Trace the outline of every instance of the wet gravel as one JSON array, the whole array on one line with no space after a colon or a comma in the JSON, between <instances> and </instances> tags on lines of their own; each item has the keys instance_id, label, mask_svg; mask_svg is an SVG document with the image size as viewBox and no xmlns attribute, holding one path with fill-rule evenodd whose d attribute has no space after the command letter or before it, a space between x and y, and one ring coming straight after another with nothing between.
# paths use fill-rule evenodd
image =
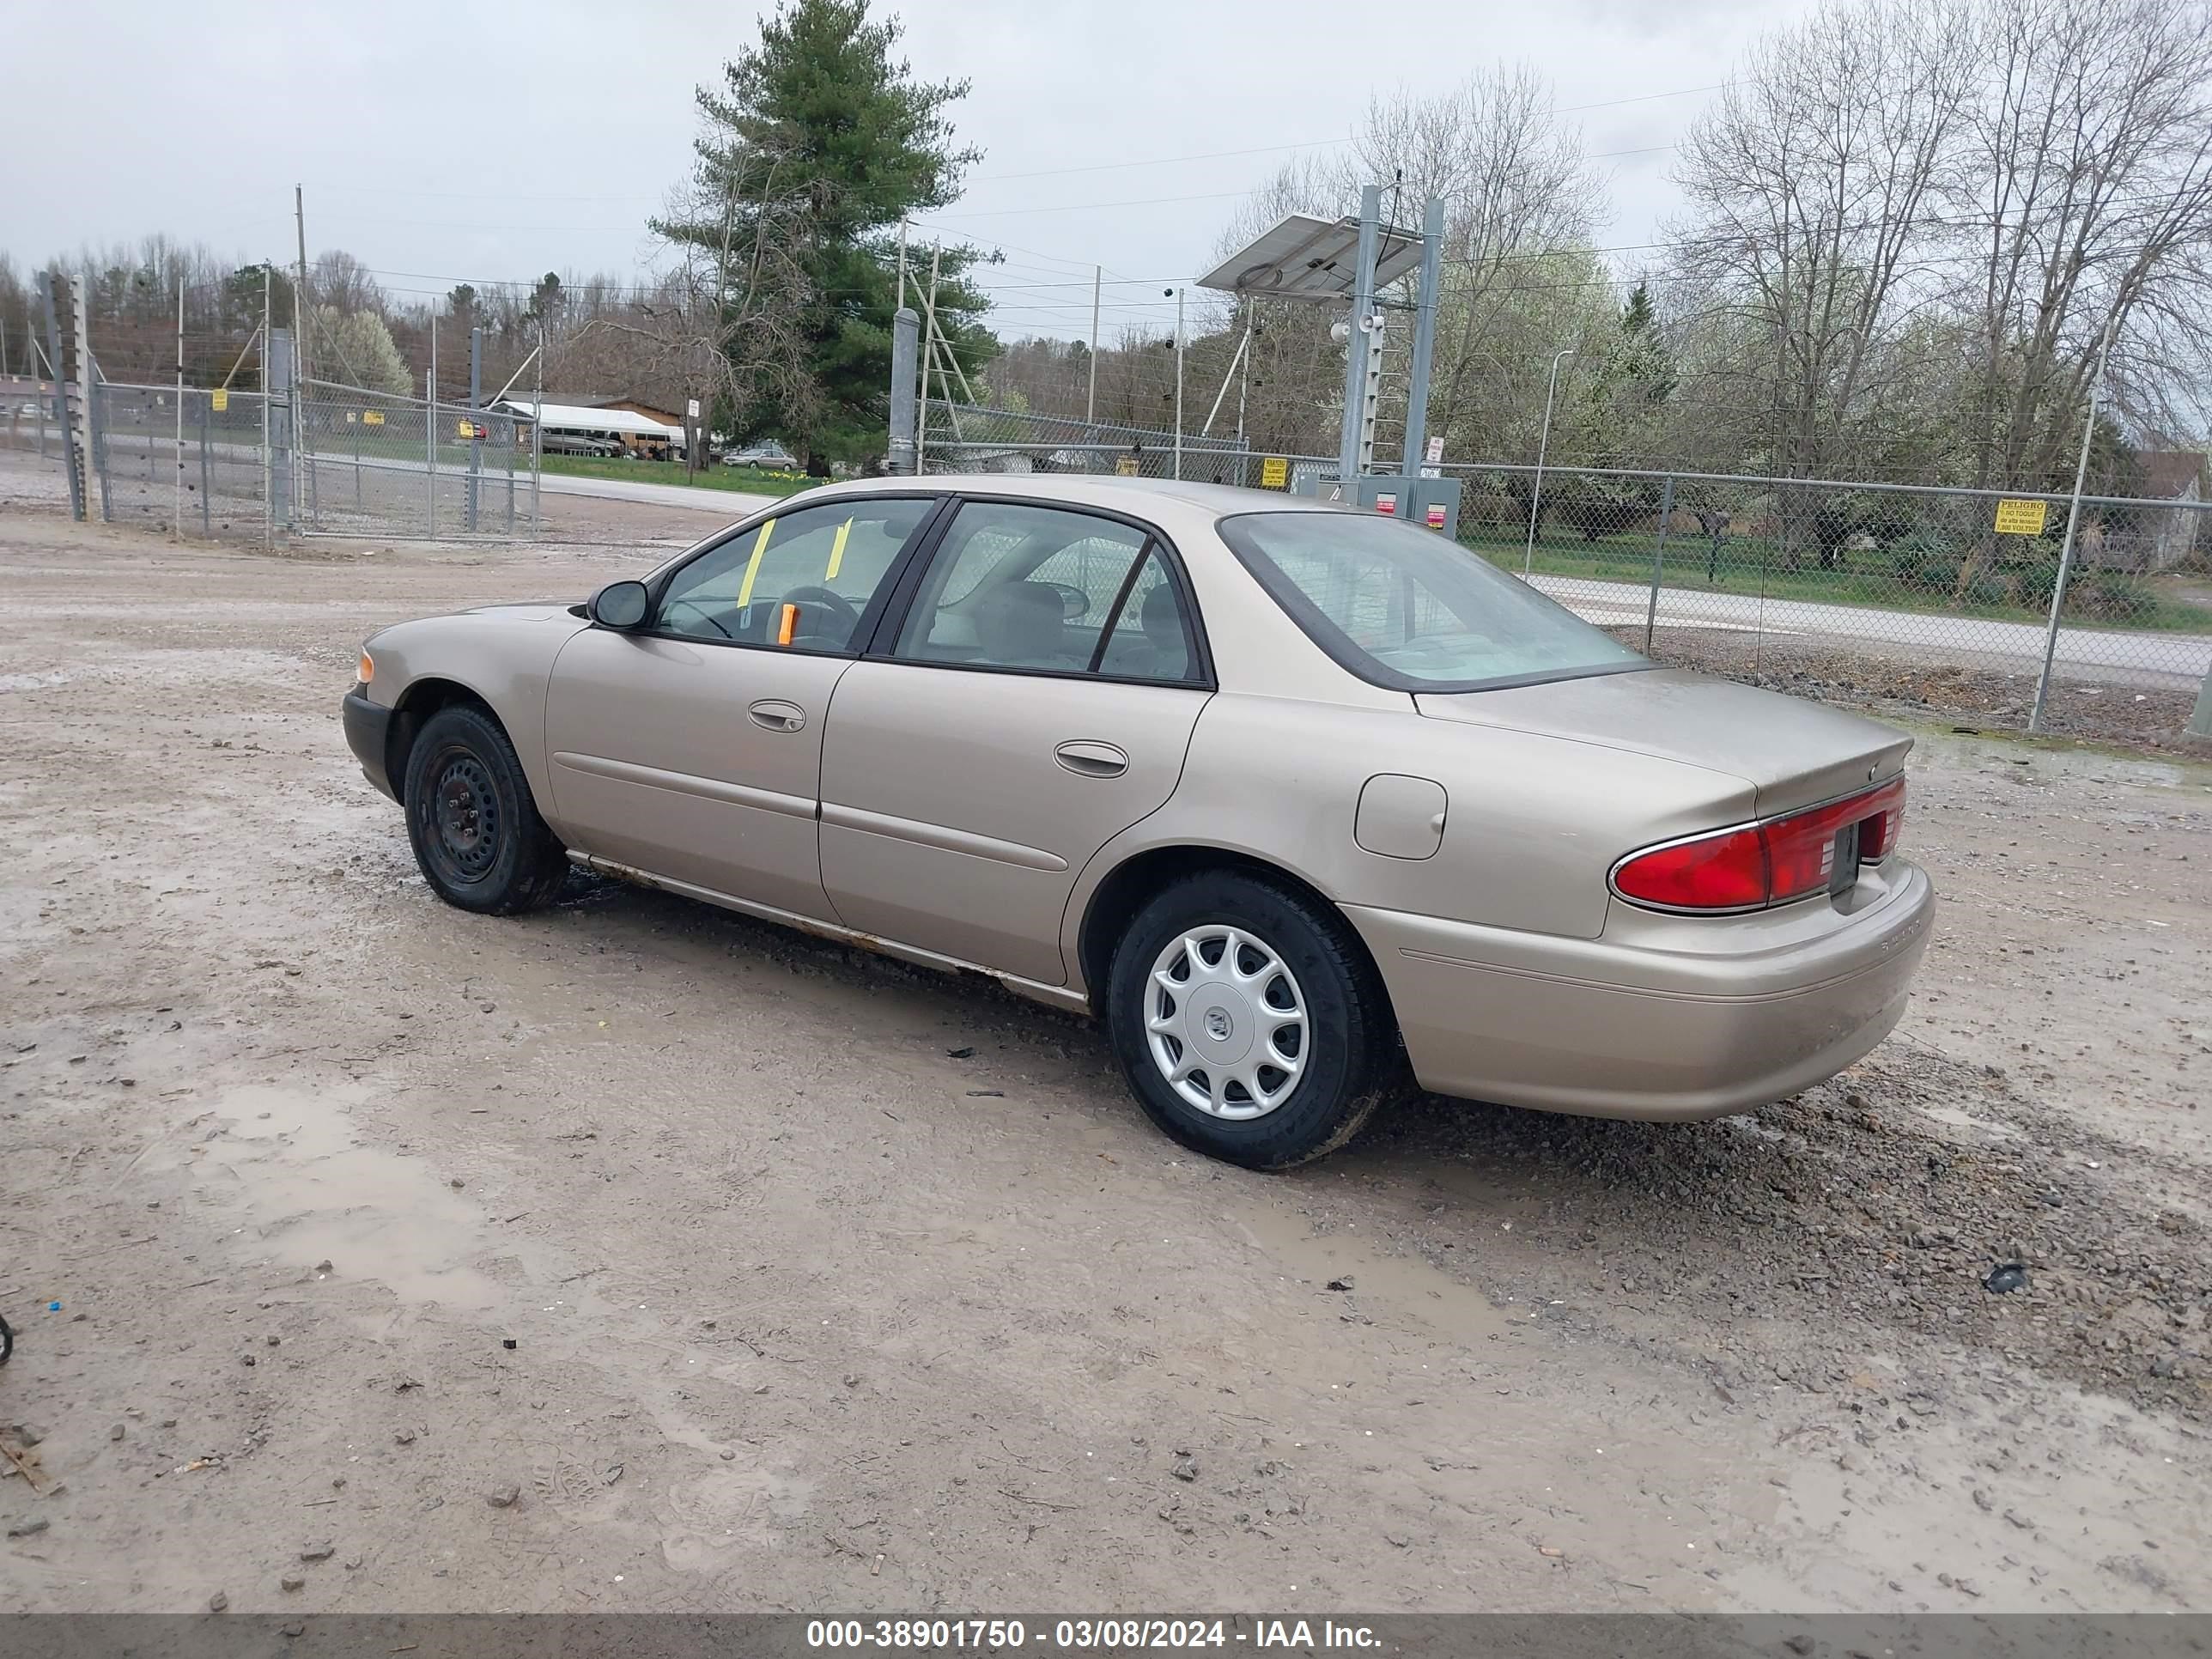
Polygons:
<instances>
[{"instance_id":1,"label":"wet gravel","mask_svg":"<svg viewBox=\"0 0 2212 1659\"><path fill-rule=\"evenodd\" d=\"M1523 1199L1509 1253L1487 1237L1470 1243L1465 1212L1439 1201L1407 1243L1525 1303L1602 1307L1608 1322L1634 1312L1711 1322L1714 1379L1727 1388L1778 1380L1815 1393L1849 1387L1869 1351L1913 1333L2198 1421L2212 1409L2212 1284L2203 1194L2190 1172L2150 1164L2141 1151L2042 1109L2005 1075L1896 1040L1843 1079L1752 1115L1694 1125L1621 1123L1478 1108L1433 1097L1411 1103L1373 1129L1369 1148L1472 1166ZM2024 1270L2021 1289L1993 1293L1984 1281L2009 1263Z\"/></svg>"}]
</instances>

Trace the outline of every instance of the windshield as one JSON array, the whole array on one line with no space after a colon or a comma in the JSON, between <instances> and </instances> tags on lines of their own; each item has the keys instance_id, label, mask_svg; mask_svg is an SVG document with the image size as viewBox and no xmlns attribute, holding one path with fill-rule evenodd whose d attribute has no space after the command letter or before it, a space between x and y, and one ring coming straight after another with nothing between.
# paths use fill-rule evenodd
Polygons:
<instances>
[{"instance_id":1,"label":"windshield","mask_svg":"<svg viewBox=\"0 0 2212 1659\"><path fill-rule=\"evenodd\" d=\"M1246 514L1222 520L1219 532L1250 572L1308 634L1340 665L1372 683L1408 691L1451 691L1628 671L1651 666L1648 660L1516 579L1440 535L1380 515L1302 511Z\"/></svg>"}]
</instances>

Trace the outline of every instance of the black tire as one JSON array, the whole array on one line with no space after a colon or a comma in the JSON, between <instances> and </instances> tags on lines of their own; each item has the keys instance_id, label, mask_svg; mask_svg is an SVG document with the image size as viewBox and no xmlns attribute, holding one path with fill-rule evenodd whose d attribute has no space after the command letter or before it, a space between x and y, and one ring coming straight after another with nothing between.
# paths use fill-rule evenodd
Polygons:
<instances>
[{"instance_id":1,"label":"black tire","mask_svg":"<svg viewBox=\"0 0 2212 1659\"><path fill-rule=\"evenodd\" d=\"M495 720L477 707L458 703L438 711L422 727L406 757L403 796L410 842L422 875L441 898L457 908L487 915L512 915L541 906L557 892L568 872L564 849L541 817L512 742Z\"/></svg>"},{"instance_id":2,"label":"black tire","mask_svg":"<svg viewBox=\"0 0 2212 1659\"><path fill-rule=\"evenodd\" d=\"M1341 917L1287 884L1222 869L1194 873L1170 884L1141 908L1117 945L1109 978L1106 1012L1110 1039L1127 1079L1149 1116L1170 1136L1196 1152L1257 1170L1281 1170L1316 1159L1346 1144L1400 1085L1403 1070L1395 1021L1376 971ZM1170 945L1186 932L1224 923L1249 933L1294 976L1305 1006L1304 1068L1287 1096L1263 1115L1241 1119L1218 1117L1185 1099L1155 1060L1146 1021L1155 964Z\"/></svg>"}]
</instances>

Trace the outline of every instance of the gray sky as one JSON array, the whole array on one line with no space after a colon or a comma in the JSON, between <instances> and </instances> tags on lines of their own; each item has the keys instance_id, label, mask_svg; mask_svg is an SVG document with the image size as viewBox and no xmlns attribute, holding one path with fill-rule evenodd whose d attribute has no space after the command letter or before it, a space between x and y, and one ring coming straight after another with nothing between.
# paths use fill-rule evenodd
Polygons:
<instances>
[{"instance_id":1,"label":"gray sky","mask_svg":"<svg viewBox=\"0 0 2212 1659\"><path fill-rule=\"evenodd\" d=\"M160 232L247 258L293 257L292 185L305 185L309 252L342 246L376 270L388 289L441 292L457 281L526 280L547 270L639 271L654 258L641 222L685 167L696 125L692 91L752 35L753 8L624 5L621 0L380 0L374 6L83 0L30 8L10 21L8 104L18 134L70 135L70 146L17 147L0 186L0 247L29 267L58 251ZM1607 246L1645 244L1675 198L1665 179L1674 143L1753 35L1809 10L1808 0L1562 0L1512 6L1432 0L1354 9L1295 0L920 0L899 7L916 72L974 82L956 117L963 137L987 151L963 199L932 220L928 234L1004 246L1006 263L986 273L1002 332L1086 333L1093 262L1109 275L1105 328L1173 315L1159 288L1201 271L1237 200L1294 154L1346 136L1373 90L1443 90L1491 61L1527 59L1548 76L1614 182Z\"/></svg>"}]
</instances>

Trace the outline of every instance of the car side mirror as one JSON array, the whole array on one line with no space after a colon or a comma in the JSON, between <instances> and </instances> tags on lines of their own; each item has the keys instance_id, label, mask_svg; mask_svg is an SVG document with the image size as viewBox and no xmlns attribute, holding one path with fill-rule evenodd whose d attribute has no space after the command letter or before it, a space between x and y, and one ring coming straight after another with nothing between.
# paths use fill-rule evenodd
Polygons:
<instances>
[{"instance_id":1,"label":"car side mirror","mask_svg":"<svg viewBox=\"0 0 2212 1659\"><path fill-rule=\"evenodd\" d=\"M598 591L590 600L588 609L591 619L603 627L624 631L636 629L645 623L650 606L649 592L641 581L623 580L608 584Z\"/></svg>"}]
</instances>

